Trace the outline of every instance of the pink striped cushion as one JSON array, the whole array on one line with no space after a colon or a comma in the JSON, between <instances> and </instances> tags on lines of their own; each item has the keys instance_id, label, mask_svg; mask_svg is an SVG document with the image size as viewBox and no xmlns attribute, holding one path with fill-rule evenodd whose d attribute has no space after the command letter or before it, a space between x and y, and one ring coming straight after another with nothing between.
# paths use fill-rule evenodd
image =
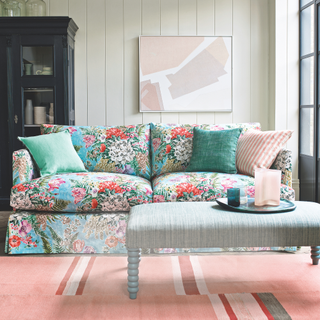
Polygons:
<instances>
[{"instance_id":1,"label":"pink striped cushion","mask_svg":"<svg viewBox=\"0 0 320 320\"><path fill-rule=\"evenodd\" d=\"M276 159L277 155L284 145L292 135L293 131L289 130L275 131L266 131L262 132L257 130L248 130L243 136L239 138L237 147L236 158L236 162L237 172L248 175L253 176L256 168L270 168L275 159Z\"/></svg>"}]
</instances>

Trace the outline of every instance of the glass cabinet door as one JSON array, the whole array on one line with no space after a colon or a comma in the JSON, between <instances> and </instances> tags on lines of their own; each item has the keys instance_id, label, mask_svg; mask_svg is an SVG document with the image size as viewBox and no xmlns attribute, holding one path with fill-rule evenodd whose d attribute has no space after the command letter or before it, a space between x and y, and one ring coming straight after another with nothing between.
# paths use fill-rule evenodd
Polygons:
<instances>
[{"instance_id":1,"label":"glass cabinet door","mask_svg":"<svg viewBox=\"0 0 320 320\"><path fill-rule=\"evenodd\" d=\"M53 52L53 46L22 46L22 59L23 59L21 64L22 68L22 75L27 76L33 75L42 76L50 76L54 75Z\"/></svg>"}]
</instances>

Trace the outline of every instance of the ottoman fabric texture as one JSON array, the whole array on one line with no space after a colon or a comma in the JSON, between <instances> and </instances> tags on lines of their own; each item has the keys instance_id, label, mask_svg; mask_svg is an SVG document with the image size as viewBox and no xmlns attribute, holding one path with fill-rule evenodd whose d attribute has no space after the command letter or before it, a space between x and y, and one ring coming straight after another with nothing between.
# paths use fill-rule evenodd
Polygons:
<instances>
[{"instance_id":1,"label":"ottoman fabric texture","mask_svg":"<svg viewBox=\"0 0 320 320\"><path fill-rule=\"evenodd\" d=\"M264 246L284 246L288 245L307 246L320 245L320 205L312 202L296 202L297 207L294 211L274 214L259 214L225 211L217 204L213 202L195 203L171 203L147 204L143 206L137 206L131 209L128 223L126 244L128 248L176 247L180 248L189 247L203 248L207 247Z\"/></svg>"}]
</instances>

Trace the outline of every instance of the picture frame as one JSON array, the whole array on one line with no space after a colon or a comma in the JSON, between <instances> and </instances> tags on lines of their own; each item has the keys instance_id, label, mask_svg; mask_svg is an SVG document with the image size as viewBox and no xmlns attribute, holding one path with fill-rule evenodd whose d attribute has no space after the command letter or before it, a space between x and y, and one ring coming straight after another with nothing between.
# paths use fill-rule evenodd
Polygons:
<instances>
[{"instance_id":1,"label":"picture frame","mask_svg":"<svg viewBox=\"0 0 320 320\"><path fill-rule=\"evenodd\" d=\"M233 71L232 66L232 36L139 36L139 112L232 112Z\"/></svg>"}]
</instances>

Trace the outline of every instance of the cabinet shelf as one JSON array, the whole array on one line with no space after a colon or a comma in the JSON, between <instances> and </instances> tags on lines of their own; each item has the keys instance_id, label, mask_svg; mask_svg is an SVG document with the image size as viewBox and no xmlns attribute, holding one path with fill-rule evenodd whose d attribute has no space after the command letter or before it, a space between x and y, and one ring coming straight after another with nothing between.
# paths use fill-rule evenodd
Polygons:
<instances>
[{"instance_id":1,"label":"cabinet shelf","mask_svg":"<svg viewBox=\"0 0 320 320\"><path fill-rule=\"evenodd\" d=\"M31 89L25 89L24 92L52 92L52 89L45 89L37 88L33 88Z\"/></svg>"}]
</instances>

